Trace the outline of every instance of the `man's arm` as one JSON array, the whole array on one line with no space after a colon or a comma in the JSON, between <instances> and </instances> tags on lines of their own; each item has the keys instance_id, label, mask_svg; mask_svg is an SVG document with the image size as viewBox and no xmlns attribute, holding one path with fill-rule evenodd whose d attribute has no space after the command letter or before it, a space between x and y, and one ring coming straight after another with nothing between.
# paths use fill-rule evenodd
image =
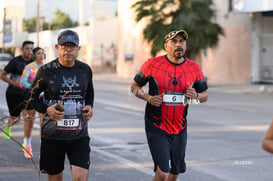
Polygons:
<instances>
[{"instance_id":1,"label":"man's arm","mask_svg":"<svg viewBox=\"0 0 273 181\"><path fill-rule=\"evenodd\" d=\"M133 81L131 84L131 92L137 97L148 102L150 104L154 106L155 106L159 107L161 104L163 100L163 93L162 95L158 95L152 96L148 94L146 94L143 90L137 83L138 82Z\"/></svg>"},{"instance_id":2,"label":"man's arm","mask_svg":"<svg viewBox=\"0 0 273 181\"><path fill-rule=\"evenodd\" d=\"M88 83L87 92L85 98L85 105L90 105L92 109L94 102L94 93L93 78L93 74L91 70L90 71L90 76L89 76L90 78Z\"/></svg>"},{"instance_id":3,"label":"man's arm","mask_svg":"<svg viewBox=\"0 0 273 181\"><path fill-rule=\"evenodd\" d=\"M206 90L200 93L198 93L198 98L200 103L206 102L208 98L208 91Z\"/></svg>"},{"instance_id":4,"label":"man's arm","mask_svg":"<svg viewBox=\"0 0 273 181\"><path fill-rule=\"evenodd\" d=\"M39 69L33 82L29 90L29 95L27 96L27 100L26 102L33 108L40 113L46 113L49 106L46 105L40 97L41 92L45 91L45 81L43 76L42 75L42 69Z\"/></svg>"},{"instance_id":5,"label":"man's arm","mask_svg":"<svg viewBox=\"0 0 273 181\"><path fill-rule=\"evenodd\" d=\"M146 101L148 100L149 94L144 93L143 89L134 81L131 83L131 92L137 97Z\"/></svg>"},{"instance_id":6,"label":"man's arm","mask_svg":"<svg viewBox=\"0 0 273 181\"><path fill-rule=\"evenodd\" d=\"M268 129L262 142L262 148L266 151L273 153L273 119Z\"/></svg>"},{"instance_id":7,"label":"man's arm","mask_svg":"<svg viewBox=\"0 0 273 181\"><path fill-rule=\"evenodd\" d=\"M206 102L208 98L208 93L207 89L199 93L197 92L195 88L194 88L188 83L187 82L188 88L186 91L186 96L189 98L194 99L198 99L200 103Z\"/></svg>"},{"instance_id":8,"label":"man's arm","mask_svg":"<svg viewBox=\"0 0 273 181\"><path fill-rule=\"evenodd\" d=\"M93 115L93 109L94 95L93 78L92 72L91 70L91 75L89 81L87 92L85 99L85 106L82 110L83 112L82 116L83 114L83 120L87 121L90 120Z\"/></svg>"},{"instance_id":9,"label":"man's arm","mask_svg":"<svg viewBox=\"0 0 273 181\"><path fill-rule=\"evenodd\" d=\"M17 87L19 87L19 82L20 81L16 82L12 80L7 76L9 74L4 70L2 70L0 74L0 78L4 81L7 82L7 83Z\"/></svg>"}]
</instances>

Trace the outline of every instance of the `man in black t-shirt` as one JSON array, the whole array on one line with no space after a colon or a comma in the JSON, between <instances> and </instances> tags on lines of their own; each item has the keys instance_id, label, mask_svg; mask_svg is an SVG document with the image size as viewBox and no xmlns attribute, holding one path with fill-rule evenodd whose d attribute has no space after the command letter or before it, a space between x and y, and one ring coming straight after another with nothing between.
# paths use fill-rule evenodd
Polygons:
<instances>
[{"instance_id":1,"label":"man in black t-shirt","mask_svg":"<svg viewBox=\"0 0 273 181\"><path fill-rule=\"evenodd\" d=\"M88 176L88 171L90 163L90 148L89 144L90 138L88 132L88 120L90 120L93 114L92 107L93 107L94 93L92 78L92 70L88 65L76 59L80 49L79 42L79 38L76 32L69 30L65 30L58 35L58 42L55 46L58 53L58 58L42 66L37 73L34 81L30 89L30 106L34 107L39 112L44 114L41 135L40 162L40 171L48 174L49 180L62 180L65 160L67 154L72 170L72 180L87 180ZM38 98L41 92L44 92L43 99Z\"/></svg>"},{"instance_id":2,"label":"man in black t-shirt","mask_svg":"<svg viewBox=\"0 0 273 181\"><path fill-rule=\"evenodd\" d=\"M27 113L24 109L25 90L20 88L19 86L20 78L25 66L26 65L31 62L32 62L32 51L34 43L35 42L29 41L28 40L23 42L22 47L22 55L18 56L11 60L10 61L2 71L1 70L0 77L1 79L9 84L6 90L6 99L10 116L7 124L4 128L4 130L7 134L4 133L4 137L7 139L10 139L11 131L11 125L12 125L20 120L20 116L21 112L23 113L23 117L25 118ZM30 131L28 131L31 124L29 124L30 119L25 119L24 126L24 138L25 136L26 138L25 133Z\"/></svg>"}]
</instances>

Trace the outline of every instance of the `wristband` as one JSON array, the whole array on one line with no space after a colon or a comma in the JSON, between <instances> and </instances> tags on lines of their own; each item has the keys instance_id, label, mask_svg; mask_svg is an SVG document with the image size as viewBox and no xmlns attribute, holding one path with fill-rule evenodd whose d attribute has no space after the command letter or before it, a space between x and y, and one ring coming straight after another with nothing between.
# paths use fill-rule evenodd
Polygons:
<instances>
[{"instance_id":1,"label":"wristband","mask_svg":"<svg viewBox=\"0 0 273 181\"><path fill-rule=\"evenodd\" d=\"M149 96L147 100L147 101L150 105L151 103L152 96Z\"/></svg>"},{"instance_id":2,"label":"wristband","mask_svg":"<svg viewBox=\"0 0 273 181\"><path fill-rule=\"evenodd\" d=\"M197 94L196 99L199 104L200 102L199 95L198 91Z\"/></svg>"}]
</instances>

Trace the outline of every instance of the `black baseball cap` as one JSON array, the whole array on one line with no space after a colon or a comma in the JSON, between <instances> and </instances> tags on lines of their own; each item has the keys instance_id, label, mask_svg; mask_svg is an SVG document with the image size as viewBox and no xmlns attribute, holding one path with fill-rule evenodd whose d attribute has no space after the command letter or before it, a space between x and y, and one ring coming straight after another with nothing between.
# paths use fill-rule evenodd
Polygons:
<instances>
[{"instance_id":1,"label":"black baseball cap","mask_svg":"<svg viewBox=\"0 0 273 181\"><path fill-rule=\"evenodd\" d=\"M66 31L62 31L58 36L58 44L61 45L67 43L72 43L78 46L79 44L79 38L78 34L74 31L70 30L64 30Z\"/></svg>"}]
</instances>

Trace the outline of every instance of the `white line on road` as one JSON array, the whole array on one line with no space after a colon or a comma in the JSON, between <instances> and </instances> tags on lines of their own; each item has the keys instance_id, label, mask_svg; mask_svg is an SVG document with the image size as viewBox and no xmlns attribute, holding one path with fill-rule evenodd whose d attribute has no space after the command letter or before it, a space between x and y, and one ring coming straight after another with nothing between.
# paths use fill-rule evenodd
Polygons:
<instances>
[{"instance_id":1,"label":"white line on road","mask_svg":"<svg viewBox=\"0 0 273 181\"><path fill-rule=\"evenodd\" d=\"M132 115L137 116L141 116L142 118L144 113L137 112L135 111L131 111L118 108L107 106L105 107L104 108L111 111L113 111L123 113Z\"/></svg>"},{"instance_id":2,"label":"white line on road","mask_svg":"<svg viewBox=\"0 0 273 181\"><path fill-rule=\"evenodd\" d=\"M101 99L95 99L95 102L98 103L103 104L109 106L118 107L124 109L129 109L135 111L142 111L142 112L144 111L144 107L142 107L140 108L131 104L127 104L123 102L114 102Z\"/></svg>"},{"instance_id":3,"label":"white line on road","mask_svg":"<svg viewBox=\"0 0 273 181\"><path fill-rule=\"evenodd\" d=\"M206 103L205 102L205 106L215 107L218 108L222 108L226 109L239 111L252 112L257 112L257 110L253 109L244 108L233 105L223 105L215 103L214 104Z\"/></svg>"},{"instance_id":4,"label":"white line on road","mask_svg":"<svg viewBox=\"0 0 273 181\"><path fill-rule=\"evenodd\" d=\"M263 132L268 129L268 125L240 125L236 126L188 126L188 132L234 132L236 131L237 132L251 131L258 132L262 131ZM89 133L93 134L94 135L111 134L115 133L116 134L120 134L139 133L145 133L145 129L141 127L133 127L135 128L127 127L117 128L119 127L115 128L89 128Z\"/></svg>"}]
</instances>

